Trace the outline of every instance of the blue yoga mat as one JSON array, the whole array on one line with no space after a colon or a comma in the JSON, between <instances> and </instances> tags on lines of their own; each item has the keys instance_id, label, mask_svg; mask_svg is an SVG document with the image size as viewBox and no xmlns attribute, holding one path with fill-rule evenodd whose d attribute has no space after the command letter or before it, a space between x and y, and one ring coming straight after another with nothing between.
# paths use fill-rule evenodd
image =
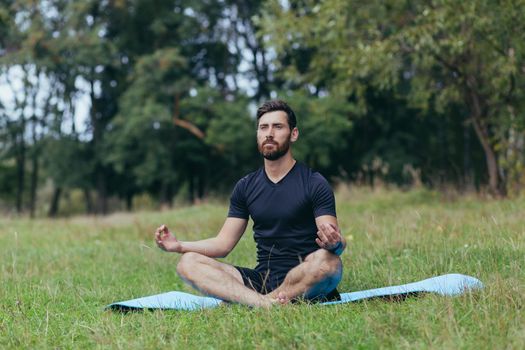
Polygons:
<instances>
[{"instance_id":1,"label":"blue yoga mat","mask_svg":"<svg viewBox=\"0 0 525 350\"><path fill-rule=\"evenodd\" d=\"M461 294L476 289L484 288L482 282L473 277L460 274L447 274L407 284L347 293L341 293L341 300L321 303L321 305L331 305L358 301L366 299L377 298L401 298L411 295L421 293L435 293L446 296L452 296ZM183 310L190 311L218 307L222 302L222 300L210 297L199 296L177 291L173 291L167 293L159 294L110 304L105 308L116 310L158 309L169 310Z\"/></svg>"}]
</instances>

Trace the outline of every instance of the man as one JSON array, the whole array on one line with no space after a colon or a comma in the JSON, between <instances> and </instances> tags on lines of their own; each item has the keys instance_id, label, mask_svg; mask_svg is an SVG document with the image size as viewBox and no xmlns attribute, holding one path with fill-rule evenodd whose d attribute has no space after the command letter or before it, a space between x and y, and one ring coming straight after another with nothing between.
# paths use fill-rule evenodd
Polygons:
<instances>
[{"instance_id":1,"label":"man","mask_svg":"<svg viewBox=\"0 0 525 350\"><path fill-rule=\"evenodd\" d=\"M338 228L333 193L325 178L296 161L292 155L291 146L299 137L295 114L284 101L268 101L257 110L257 146L264 159L264 167L242 178L236 185L231 197L228 216L220 232L214 238L191 242L179 242L164 224L155 231L156 244L163 250L182 254L176 270L182 279L204 294L225 300L257 307L269 307L276 303L284 303L302 297L309 300L334 300L340 298L336 288L342 276L342 265L339 256L347 245ZM214 259L224 257L235 247L247 227L249 216L254 220L254 237L257 244L257 267L253 269L233 266Z\"/></svg>"}]
</instances>

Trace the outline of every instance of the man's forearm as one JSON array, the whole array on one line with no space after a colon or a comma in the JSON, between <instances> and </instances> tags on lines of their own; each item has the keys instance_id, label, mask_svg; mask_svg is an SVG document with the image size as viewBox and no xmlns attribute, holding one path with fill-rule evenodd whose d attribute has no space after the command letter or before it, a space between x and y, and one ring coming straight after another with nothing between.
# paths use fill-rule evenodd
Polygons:
<instances>
[{"instance_id":1,"label":"man's forearm","mask_svg":"<svg viewBox=\"0 0 525 350\"><path fill-rule=\"evenodd\" d=\"M208 239L196 241L181 241L181 250L179 253L195 252L212 258L221 258L226 256L230 252L220 245L216 237Z\"/></svg>"}]
</instances>

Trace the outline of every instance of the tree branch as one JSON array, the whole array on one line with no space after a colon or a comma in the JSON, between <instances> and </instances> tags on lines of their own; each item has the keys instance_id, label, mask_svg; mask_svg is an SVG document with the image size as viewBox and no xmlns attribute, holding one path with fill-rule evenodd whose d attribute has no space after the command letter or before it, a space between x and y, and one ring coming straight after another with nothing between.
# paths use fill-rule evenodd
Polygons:
<instances>
[{"instance_id":1,"label":"tree branch","mask_svg":"<svg viewBox=\"0 0 525 350\"><path fill-rule=\"evenodd\" d=\"M202 140L205 138L205 133L197 127L197 126L190 122L182 119L180 119L179 99L180 99L179 93L175 93L175 100L173 117L173 121L174 125L181 127L187 130L192 134L198 138Z\"/></svg>"},{"instance_id":2,"label":"tree branch","mask_svg":"<svg viewBox=\"0 0 525 350\"><path fill-rule=\"evenodd\" d=\"M196 126L190 122L179 118L173 118L174 125L181 127L187 130L201 140L205 138L205 133L202 131Z\"/></svg>"}]
</instances>

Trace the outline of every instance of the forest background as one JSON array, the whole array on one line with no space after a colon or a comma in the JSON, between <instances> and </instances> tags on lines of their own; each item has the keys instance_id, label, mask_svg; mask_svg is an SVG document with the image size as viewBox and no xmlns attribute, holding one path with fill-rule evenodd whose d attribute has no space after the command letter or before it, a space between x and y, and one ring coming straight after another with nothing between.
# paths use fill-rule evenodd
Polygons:
<instances>
[{"instance_id":1,"label":"forest background","mask_svg":"<svg viewBox=\"0 0 525 350\"><path fill-rule=\"evenodd\" d=\"M323 174L332 182L376 186L423 187L460 192L476 192L498 198L522 193L525 183L525 1L414 1L392 0L383 1L327 0L322 1L148 0L67 1L63 0L2 0L0 7L0 213L56 217L80 213L98 214L144 207L170 207L177 203L194 203L228 195L236 180L262 164L255 145L255 109L264 100L278 98L288 101L298 116L301 136L294 150L295 157Z\"/></svg>"}]
</instances>

